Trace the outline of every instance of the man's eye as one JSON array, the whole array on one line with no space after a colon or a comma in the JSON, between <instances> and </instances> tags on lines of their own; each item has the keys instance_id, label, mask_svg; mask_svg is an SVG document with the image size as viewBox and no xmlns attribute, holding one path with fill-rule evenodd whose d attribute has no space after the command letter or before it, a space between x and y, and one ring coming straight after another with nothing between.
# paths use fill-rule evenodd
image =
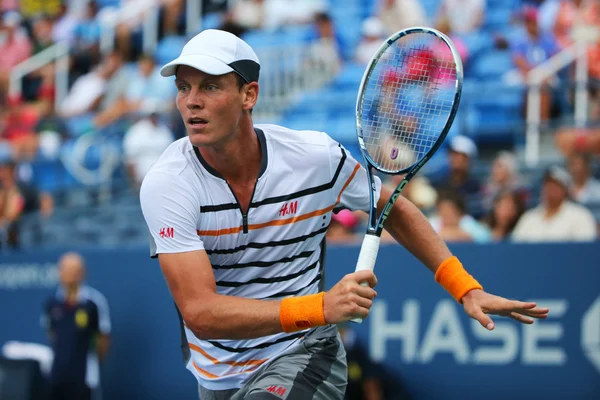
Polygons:
<instances>
[{"instance_id":1,"label":"man's eye","mask_svg":"<svg viewBox=\"0 0 600 400\"><path fill-rule=\"evenodd\" d=\"M219 88L217 86L213 84L210 84L206 86L206 89L209 91L213 91Z\"/></svg>"},{"instance_id":2,"label":"man's eye","mask_svg":"<svg viewBox=\"0 0 600 400\"><path fill-rule=\"evenodd\" d=\"M178 86L178 91L183 92L187 91L187 87L185 86Z\"/></svg>"}]
</instances>

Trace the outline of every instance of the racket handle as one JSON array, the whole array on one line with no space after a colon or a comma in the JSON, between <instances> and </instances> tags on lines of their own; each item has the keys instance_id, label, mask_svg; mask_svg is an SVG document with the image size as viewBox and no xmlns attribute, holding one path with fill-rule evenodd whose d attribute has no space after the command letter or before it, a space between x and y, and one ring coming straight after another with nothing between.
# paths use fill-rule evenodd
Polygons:
<instances>
[{"instance_id":1,"label":"racket handle","mask_svg":"<svg viewBox=\"0 0 600 400\"><path fill-rule=\"evenodd\" d=\"M363 270L373 270L374 268L378 252L380 241L380 236L371 234L366 234L363 240L356 267L355 272ZM357 323L362 323L362 318L356 318L350 321ZM368 282L362 282L361 285L364 286L368 286Z\"/></svg>"}]
</instances>

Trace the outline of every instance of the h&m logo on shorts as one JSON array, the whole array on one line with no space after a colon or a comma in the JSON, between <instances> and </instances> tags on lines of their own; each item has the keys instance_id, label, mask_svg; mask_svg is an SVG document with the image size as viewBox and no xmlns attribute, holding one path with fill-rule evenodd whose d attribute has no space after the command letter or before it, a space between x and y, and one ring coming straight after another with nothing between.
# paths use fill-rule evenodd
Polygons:
<instances>
[{"instance_id":1,"label":"h&m logo on shorts","mask_svg":"<svg viewBox=\"0 0 600 400\"><path fill-rule=\"evenodd\" d=\"M287 389L281 386L271 385L266 390L271 393L277 395L281 397L284 396L285 393Z\"/></svg>"},{"instance_id":2,"label":"h&m logo on shorts","mask_svg":"<svg viewBox=\"0 0 600 400\"><path fill-rule=\"evenodd\" d=\"M173 238L174 236L174 228L170 227L166 227L168 228L161 228L159 232L160 237L163 238Z\"/></svg>"},{"instance_id":3,"label":"h&m logo on shorts","mask_svg":"<svg viewBox=\"0 0 600 400\"><path fill-rule=\"evenodd\" d=\"M279 216L284 216L294 214L296 214L297 211L298 201L291 201L293 202L284 203L279 212Z\"/></svg>"}]
</instances>

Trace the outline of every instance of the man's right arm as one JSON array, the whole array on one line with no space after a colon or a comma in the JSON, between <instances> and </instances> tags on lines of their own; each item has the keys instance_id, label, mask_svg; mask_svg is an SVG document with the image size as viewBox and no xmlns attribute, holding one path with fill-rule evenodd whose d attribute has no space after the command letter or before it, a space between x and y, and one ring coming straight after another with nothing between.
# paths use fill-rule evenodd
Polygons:
<instances>
[{"instance_id":1,"label":"man's right arm","mask_svg":"<svg viewBox=\"0 0 600 400\"><path fill-rule=\"evenodd\" d=\"M199 250L189 252L158 255L161 269L186 325L199 339L246 339L260 337L278 333L284 331L280 319L281 300L259 300L216 294L216 286L211 264L205 251ZM323 312L326 323L340 323L356 317L366 318L376 293L372 288L376 283L376 279L372 271L361 271L356 273L348 274L323 296ZM358 284L363 281L369 282L371 287L363 287Z\"/></svg>"}]
</instances>

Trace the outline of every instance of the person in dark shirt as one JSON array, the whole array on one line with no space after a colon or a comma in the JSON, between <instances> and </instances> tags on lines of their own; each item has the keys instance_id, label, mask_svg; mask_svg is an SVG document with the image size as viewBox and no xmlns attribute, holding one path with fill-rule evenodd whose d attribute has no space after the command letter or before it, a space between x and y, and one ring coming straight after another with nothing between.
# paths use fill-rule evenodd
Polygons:
<instances>
[{"instance_id":1,"label":"person in dark shirt","mask_svg":"<svg viewBox=\"0 0 600 400\"><path fill-rule=\"evenodd\" d=\"M99 385L99 359L103 359L109 349L110 321L106 299L98 291L82 284L85 274L85 270L82 257L75 253L65 253L59 261L59 277L61 286L57 292L46 301L42 320L49 334L54 356L49 382L51 400L91 400L91 390Z\"/></svg>"}]
</instances>

